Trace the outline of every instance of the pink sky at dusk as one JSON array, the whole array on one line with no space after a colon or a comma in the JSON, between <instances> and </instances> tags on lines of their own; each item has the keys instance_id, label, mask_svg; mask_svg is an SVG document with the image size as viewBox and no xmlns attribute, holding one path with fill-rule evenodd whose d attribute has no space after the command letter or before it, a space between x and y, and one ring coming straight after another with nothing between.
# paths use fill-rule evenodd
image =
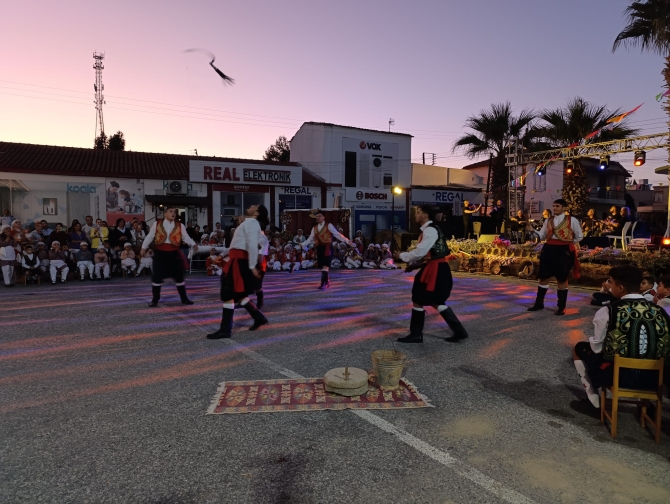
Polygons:
<instances>
[{"instance_id":1,"label":"pink sky at dusk","mask_svg":"<svg viewBox=\"0 0 670 504\"><path fill-rule=\"evenodd\" d=\"M665 131L665 113L653 97L662 90L662 58L637 51L611 53L612 40L624 25L623 12L628 0L565 0L561 2L522 0L316 2L291 0L286 2L228 1L6 2L3 10L4 26L0 34L0 141L92 147L95 127L93 51L105 52L105 132L124 131L129 150L208 155L256 158L281 134L290 138L305 120L387 130L390 117L395 119L393 130L414 134L412 157L419 161L422 152L438 153L438 165L457 167L473 162L450 152L466 118L493 103L510 100L516 111L558 107L576 96L613 108L629 109L646 102L630 121L645 134ZM234 86L224 86L203 55L183 53L189 47L205 48L217 55L216 65L236 80ZM666 154L659 150L648 153L648 163L633 176L665 182L652 168L666 164ZM633 170L629 155L617 159Z\"/></svg>"}]
</instances>

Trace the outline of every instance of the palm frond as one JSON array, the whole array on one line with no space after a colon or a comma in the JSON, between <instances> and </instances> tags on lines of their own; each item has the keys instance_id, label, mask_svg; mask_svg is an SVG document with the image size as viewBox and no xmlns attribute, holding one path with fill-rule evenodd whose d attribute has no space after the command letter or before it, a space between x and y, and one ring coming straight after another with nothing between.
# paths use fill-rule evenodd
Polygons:
<instances>
[{"instance_id":1,"label":"palm frond","mask_svg":"<svg viewBox=\"0 0 670 504\"><path fill-rule=\"evenodd\" d=\"M656 53L665 56L670 52L670 0L646 0L633 2L624 12L627 19L627 25L617 36L612 47L613 52L622 47L629 49L637 46L642 50Z\"/></svg>"}]
</instances>

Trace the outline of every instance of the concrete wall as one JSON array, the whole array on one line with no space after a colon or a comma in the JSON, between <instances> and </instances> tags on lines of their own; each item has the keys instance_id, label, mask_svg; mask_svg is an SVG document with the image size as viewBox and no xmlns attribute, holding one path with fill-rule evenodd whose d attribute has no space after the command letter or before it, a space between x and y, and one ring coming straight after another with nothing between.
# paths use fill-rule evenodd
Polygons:
<instances>
[{"instance_id":1,"label":"concrete wall","mask_svg":"<svg viewBox=\"0 0 670 504\"><path fill-rule=\"evenodd\" d=\"M411 180L412 186L448 186L452 184L464 185L469 187L486 188L486 178L483 178L475 171L412 163L411 167L412 173Z\"/></svg>"}]
</instances>

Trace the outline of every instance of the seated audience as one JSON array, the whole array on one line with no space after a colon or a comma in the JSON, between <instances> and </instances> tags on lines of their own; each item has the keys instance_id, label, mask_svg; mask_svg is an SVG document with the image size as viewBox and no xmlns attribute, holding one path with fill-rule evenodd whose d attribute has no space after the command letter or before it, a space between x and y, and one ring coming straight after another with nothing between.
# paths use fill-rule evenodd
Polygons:
<instances>
[{"instance_id":1,"label":"seated audience","mask_svg":"<svg viewBox=\"0 0 670 504\"><path fill-rule=\"evenodd\" d=\"M154 253L152 249L148 248L140 258L139 267L135 276L139 276L143 269L148 268L153 274L153 259Z\"/></svg>"},{"instance_id":2,"label":"seated audience","mask_svg":"<svg viewBox=\"0 0 670 504\"><path fill-rule=\"evenodd\" d=\"M94 256L96 278L101 281L104 273L104 277L106 280L110 280L110 270L109 259L107 251L104 246L101 245L97 250Z\"/></svg>"},{"instance_id":3,"label":"seated audience","mask_svg":"<svg viewBox=\"0 0 670 504\"><path fill-rule=\"evenodd\" d=\"M399 268L395 265L393 258L391 251L390 253L389 245L385 243L381 247L382 252L380 258L380 268L385 269L395 269Z\"/></svg>"},{"instance_id":4,"label":"seated audience","mask_svg":"<svg viewBox=\"0 0 670 504\"><path fill-rule=\"evenodd\" d=\"M123 218L119 218L116 222L116 228L110 231L109 236L109 240L113 248L117 246L123 247L126 242L132 243L132 235L129 229L125 227L126 223Z\"/></svg>"},{"instance_id":5,"label":"seated audience","mask_svg":"<svg viewBox=\"0 0 670 504\"><path fill-rule=\"evenodd\" d=\"M656 290L656 295L653 301L660 306L664 307L670 307L670 275L664 275L658 282Z\"/></svg>"},{"instance_id":6,"label":"seated audience","mask_svg":"<svg viewBox=\"0 0 670 504\"><path fill-rule=\"evenodd\" d=\"M302 246L303 242L306 241L307 237L305 236L304 235L302 229L297 229L297 234L293 237L293 241L296 245L301 246Z\"/></svg>"},{"instance_id":7,"label":"seated audience","mask_svg":"<svg viewBox=\"0 0 670 504\"><path fill-rule=\"evenodd\" d=\"M61 282L65 283L69 272L69 268L66 261L68 256L61 250L60 242L56 241L52 241L51 248L49 252L49 256L50 272L52 284L56 284L57 276L59 272L61 277Z\"/></svg>"},{"instance_id":8,"label":"seated audience","mask_svg":"<svg viewBox=\"0 0 670 504\"><path fill-rule=\"evenodd\" d=\"M647 271L643 272L643 277L642 282L640 286L640 292L646 300L653 303L656 296L656 283L654 278Z\"/></svg>"},{"instance_id":9,"label":"seated audience","mask_svg":"<svg viewBox=\"0 0 670 504\"><path fill-rule=\"evenodd\" d=\"M41 234L43 238L47 238L51 235L52 231L49 227L48 223L46 220L42 220L41 223Z\"/></svg>"},{"instance_id":10,"label":"seated audience","mask_svg":"<svg viewBox=\"0 0 670 504\"><path fill-rule=\"evenodd\" d=\"M593 293L592 296L591 305L598 306L603 306L607 305L616 300L610 291L610 281L611 280L607 279L602 282L600 291Z\"/></svg>"},{"instance_id":11,"label":"seated audience","mask_svg":"<svg viewBox=\"0 0 670 504\"><path fill-rule=\"evenodd\" d=\"M21 255L21 265L26 276L27 281L37 282L40 271L40 261L36 253L34 252L33 245L29 243L25 245L23 252Z\"/></svg>"},{"instance_id":12,"label":"seated audience","mask_svg":"<svg viewBox=\"0 0 670 504\"><path fill-rule=\"evenodd\" d=\"M354 247L355 248L351 248L345 252L345 266L349 269L357 269L361 267L362 262L362 258L359 253L358 249Z\"/></svg>"},{"instance_id":13,"label":"seated audience","mask_svg":"<svg viewBox=\"0 0 670 504\"><path fill-rule=\"evenodd\" d=\"M36 254L38 258L39 262L39 269L42 276L46 276L47 272L50 271L50 266L49 253L44 242L40 241L37 245L37 249Z\"/></svg>"},{"instance_id":14,"label":"seated audience","mask_svg":"<svg viewBox=\"0 0 670 504\"><path fill-rule=\"evenodd\" d=\"M128 273L128 277L130 278L132 273L136 270L137 264L135 258L135 254L132 249L132 246L130 242L125 242L123 251L121 251L120 258L121 267L124 272Z\"/></svg>"},{"instance_id":15,"label":"seated audience","mask_svg":"<svg viewBox=\"0 0 670 504\"><path fill-rule=\"evenodd\" d=\"M212 248L208 257L206 261L207 275L210 276L221 276L224 262L222 256L218 255L216 249Z\"/></svg>"},{"instance_id":16,"label":"seated audience","mask_svg":"<svg viewBox=\"0 0 670 504\"><path fill-rule=\"evenodd\" d=\"M84 242L88 243L87 240L87 235L83 232L81 224L77 222L73 225L73 230L69 234L68 239L69 247L72 251L75 254L79 252L81 243Z\"/></svg>"},{"instance_id":17,"label":"seated audience","mask_svg":"<svg viewBox=\"0 0 670 504\"><path fill-rule=\"evenodd\" d=\"M11 235L11 227L8 225L4 225L0 230L0 265L5 285L9 287L14 286L14 268L16 264L16 251L17 243Z\"/></svg>"},{"instance_id":18,"label":"seated audience","mask_svg":"<svg viewBox=\"0 0 670 504\"><path fill-rule=\"evenodd\" d=\"M74 255L70 250L68 244L63 244L61 247L61 251L65 258L66 264L68 267L69 271L72 271L74 275L75 267L76 263Z\"/></svg>"},{"instance_id":19,"label":"seated audience","mask_svg":"<svg viewBox=\"0 0 670 504\"><path fill-rule=\"evenodd\" d=\"M56 223L54 231L50 233L49 238L49 247L52 248L53 242L56 241L59 243L59 247L69 242L69 237L67 233L63 230L63 226L61 222Z\"/></svg>"},{"instance_id":20,"label":"seated audience","mask_svg":"<svg viewBox=\"0 0 670 504\"><path fill-rule=\"evenodd\" d=\"M367 249L364 253L362 267L368 269L373 269L377 267L377 255L376 250L374 244L370 244Z\"/></svg>"},{"instance_id":21,"label":"seated audience","mask_svg":"<svg viewBox=\"0 0 670 504\"><path fill-rule=\"evenodd\" d=\"M619 266L611 269L609 280L611 293L617 300L597 311L593 320L595 334L590 337L588 342L578 342L574 349L574 363L590 401L596 407L600 406L599 388L611 386L613 382L613 360L615 354L627 358L656 359L667 356L670 348L670 316L662 309L646 300L638 293L642 279L642 271L632 266ZM636 389L653 387L657 379L656 373L622 368L619 378L619 386ZM642 315L631 323L621 323L622 320L630 320L627 314L632 310Z\"/></svg>"},{"instance_id":22,"label":"seated audience","mask_svg":"<svg viewBox=\"0 0 670 504\"><path fill-rule=\"evenodd\" d=\"M80 273L80 277L81 281L85 281L85 273L88 269L90 279L94 281L94 272L95 268L94 257L93 251L89 250L88 243L84 241L80 243L80 248L79 252L75 254L76 264L78 268Z\"/></svg>"}]
</instances>

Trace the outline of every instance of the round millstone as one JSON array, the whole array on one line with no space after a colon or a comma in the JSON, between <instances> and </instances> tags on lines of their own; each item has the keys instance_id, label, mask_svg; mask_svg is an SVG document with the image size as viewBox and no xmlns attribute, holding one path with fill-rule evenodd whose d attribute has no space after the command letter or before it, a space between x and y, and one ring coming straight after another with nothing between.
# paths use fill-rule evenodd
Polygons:
<instances>
[{"instance_id":1,"label":"round millstone","mask_svg":"<svg viewBox=\"0 0 670 504\"><path fill-rule=\"evenodd\" d=\"M368 373L362 369L350 367L348 369L348 379L345 379L345 368L341 367L330 370L324 375L324 387L326 391L349 397L357 396L366 394L368 390Z\"/></svg>"}]
</instances>

